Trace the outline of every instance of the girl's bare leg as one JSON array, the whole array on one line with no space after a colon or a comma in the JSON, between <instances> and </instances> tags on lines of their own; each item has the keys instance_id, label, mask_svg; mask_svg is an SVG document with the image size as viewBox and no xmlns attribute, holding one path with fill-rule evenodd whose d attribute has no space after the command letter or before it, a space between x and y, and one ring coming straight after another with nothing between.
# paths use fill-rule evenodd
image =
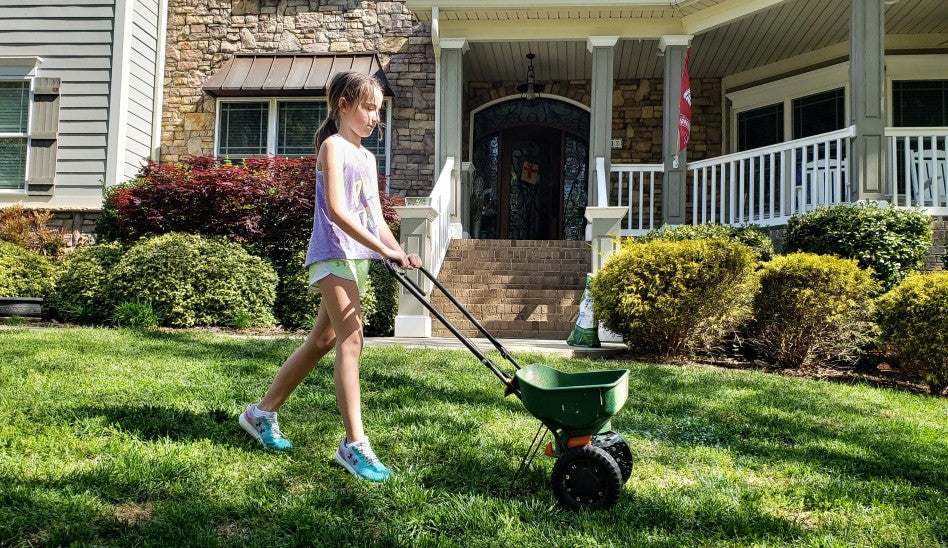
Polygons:
<instances>
[{"instance_id":1,"label":"girl's bare leg","mask_svg":"<svg viewBox=\"0 0 948 548\"><path fill-rule=\"evenodd\" d=\"M334 384L338 408L344 424L347 443L353 443L365 438L361 415L361 399L359 379L359 361L363 345L363 337L359 291L356 282L329 275L318 282L323 304L332 324L335 336Z\"/></svg>"},{"instance_id":2,"label":"girl's bare leg","mask_svg":"<svg viewBox=\"0 0 948 548\"><path fill-rule=\"evenodd\" d=\"M257 408L263 411L278 411L288 397L313 369L324 355L334 347L336 337L326 307L321 303L313 329L299 348L284 362L262 400L258 403Z\"/></svg>"}]
</instances>

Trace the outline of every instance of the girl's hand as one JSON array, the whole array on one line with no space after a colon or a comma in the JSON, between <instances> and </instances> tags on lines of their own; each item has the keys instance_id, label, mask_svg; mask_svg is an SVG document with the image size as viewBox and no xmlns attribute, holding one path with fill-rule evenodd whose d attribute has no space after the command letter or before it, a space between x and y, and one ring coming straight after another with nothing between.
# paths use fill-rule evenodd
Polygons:
<instances>
[{"instance_id":1,"label":"girl's hand","mask_svg":"<svg viewBox=\"0 0 948 548\"><path fill-rule=\"evenodd\" d=\"M403 252L387 248L385 254L385 258L390 260L397 264L401 268L405 270L413 268L410 263L408 255Z\"/></svg>"},{"instance_id":2,"label":"girl's hand","mask_svg":"<svg viewBox=\"0 0 948 548\"><path fill-rule=\"evenodd\" d=\"M422 261L419 255L415 254L411 254L407 256L409 264L409 269L414 269L422 266Z\"/></svg>"}]
</instances>

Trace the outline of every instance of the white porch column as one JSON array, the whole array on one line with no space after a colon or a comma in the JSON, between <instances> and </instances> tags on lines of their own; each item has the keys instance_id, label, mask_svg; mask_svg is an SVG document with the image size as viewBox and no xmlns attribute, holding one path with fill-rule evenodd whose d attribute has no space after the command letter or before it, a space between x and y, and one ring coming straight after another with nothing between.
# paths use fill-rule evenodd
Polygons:
<instances>
[{"instance_id":1,"label":"white porch column","mask_svg":"<svg viewBox=\"0 0 948 548\"><path fill-rule=\"evenodd\" d=\"M438 64L440 90L436 92L440 100L436 135L439 141L437 147L438 155L435 173L439 173L448 157L455 157L455 166L452 172L451 213L451 221L452 237L460 239L462 231L462 211L461 202L467 198L461 194L461 179L460 175L463 137L462 133L463 121L462 117L463 91L463 54L470 48L465 38L442 38L439 43L440 49Z\"/></svg>"},{"instance_id":2,"label":"white porch column","mask_svg":"<svg viewBox=\"0 0 948 548\"><path fill-rule=\"evenodd\" d=\"M437 210L428 206L399 206L394 208L401 218L400 244L406 253L419 255L425 265L431 264L430 249L431 224L438 216ZM398 310L395 320L394 331L396 337L431 337L431 320L428 310L399 283ZM426 295L430 294L431 282L417 271L407 271L408 277L421 287Z\"/></svg>"},{"instance_id":3,"label":"white porch column","mask_svg":"<svg viewBox=\"0 0 948 548\"><path fill-rule=\"evenodd\" d=\"M603 157L605 161L605 175L608 182L611 165L611 148L614 75L614 52L619 36L589 36L587 40L587 48L592 54L591 97L591 114L589 148L590 152L589 167L588 203L592 206L606 205L599 200L595 169L597 157Z\"/></svg>"},{"instance_id":4,"label":"white porch column","mask_svg":"<svg viewBox=\"0 0 948 548\"><path fill-rule=\"evenodd\" d=\"M663 155L664 171L662 187L662 215L664 224L678 225L687 223L686 196L686 177L687 171L686 150L679 153L678 129L680 110L681 78L686 51L691 37L686 35L669 35L660 37L659 48L664 53L663 96Z\"/></svg>"},{"instance_id":5,"label":"white porch column","mask_svg":"<svg viewBox=\"0 0 948 548\"><path fill-rule=\"evenodd\" d=\"M856 126L856 134L852 142L850 164L852 171L851 187L852 199L883 199L886 173L884 91L885 82L884 57L884 8L882 0L850 0L850 71L851 123Z\"/></svg>"}]
</instances>

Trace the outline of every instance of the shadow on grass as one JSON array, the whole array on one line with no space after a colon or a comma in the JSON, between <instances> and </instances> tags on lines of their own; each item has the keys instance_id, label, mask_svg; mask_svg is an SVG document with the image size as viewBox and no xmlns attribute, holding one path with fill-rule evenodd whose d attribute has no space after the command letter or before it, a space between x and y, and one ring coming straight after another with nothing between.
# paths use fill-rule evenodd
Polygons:
<instances>
[{"instance_id":1,"label":"shadow on grass","mask_svg":"<svg viewBox=\"0 0 948 548\"><path fill-rule=\"evenodd\" d=\"M677 447L718 446L727 449L736 457L754 457L767 462L795 463L820 468L825 472L866 479L902 480L948 493L948 444L935 442L919 435L919 426L910 419L896 416L881 417L877 405L855 399L841 401L824 385L811 381L792 382L779 378L764 380L737 375L724 381L705 375L680 374L675 368L650 367L633 371L629 400L616 421L617 430L646 430L659 440Z\"/></svg>"},{"instance_id":2,"label":"shadow on grass","mask_svg":"<svg viewBox=\"0 0 948 548\"><path fill-rule=\"evenodd\" d=\"M95 419L101 417L109 424L144 441L156 441L166 439L174 441L188 441L207 440L217 444L239 447L252 447L250 438L244 435L233 413L223 409L214 409L197 413L189 410L172 407L147 404L138 406L116 405L82 406L68 409L68 414L75 419Z\"/></svg>"}]
</instances>

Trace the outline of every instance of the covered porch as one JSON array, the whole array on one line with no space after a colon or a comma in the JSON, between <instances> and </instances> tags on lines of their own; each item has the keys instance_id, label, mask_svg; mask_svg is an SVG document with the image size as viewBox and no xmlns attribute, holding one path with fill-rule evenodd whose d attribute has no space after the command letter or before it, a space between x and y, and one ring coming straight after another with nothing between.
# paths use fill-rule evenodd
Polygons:
<instances>
[{"instance_id":1,"label":"covered porch","mask_svg":"<svg viewBox=\"0 0 948 548\"><path fill-rule=\"evenodd\" d=\"M408 0L407 5L420 19L430 21L436 57L436 181L430 196L418 197L402 210L404 245L421 254L437 273L451 238L511 238L585 239L592 242L593 271L612 250L612 234L633 235L664 225L715 223L781 226L792 216L825 205L869 199L926 209L934 215L948 215L948 189L944 188L948 131L943 105L938 124L911 125L920 111L893 113L910 99L936 97L894 85L899 82L948 82L948 16L938 0L903 0L896 2L849 0L683 1L672 4L635 0L576 8L570 1L523 2ZM689 48L692 112L690 146L678 151L679 102L686 52ZM422 314L407 297L401 326L424 335ZM540 94L525 92L530 65Z\"/></svg>"}]
</instances>

